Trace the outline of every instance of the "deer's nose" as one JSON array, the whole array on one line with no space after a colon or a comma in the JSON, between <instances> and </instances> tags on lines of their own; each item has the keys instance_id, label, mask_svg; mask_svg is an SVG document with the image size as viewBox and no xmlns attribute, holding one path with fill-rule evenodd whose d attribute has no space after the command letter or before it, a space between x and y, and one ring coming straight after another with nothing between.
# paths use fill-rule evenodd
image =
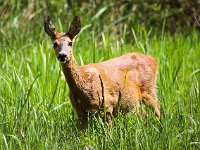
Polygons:
<instances>
[{"instance_id":1,"label":"deer's nose","mask_svg":"<svg viewBox=\"0 0 200 150\"><path fill-rule=\"evenodd\" d=\"M64 53L60 53L62 52L58 53L57 57L58 59L61 63L65 63L67 60L67 55Z\"/></svg>"}]
</instances>

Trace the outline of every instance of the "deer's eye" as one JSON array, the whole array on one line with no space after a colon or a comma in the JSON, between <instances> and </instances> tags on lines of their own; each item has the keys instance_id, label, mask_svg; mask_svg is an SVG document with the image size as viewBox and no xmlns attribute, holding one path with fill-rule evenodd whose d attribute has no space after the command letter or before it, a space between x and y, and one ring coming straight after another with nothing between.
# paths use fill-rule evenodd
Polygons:
<instances>
[{"instance_id":1,"label":"deer's eye","mask_svg":"<svg viewBox=\"0 0 200 150\"><path fill-rule=\"evenodd\" d=\"M71 47L73 43L71 42L70 42L67 44Z\"/></svg>"},{"instance_id":2,"label":"deer's eye","mask_svg":"<svg viewBox=\"0 0 200 150\"><path fill-rule=\"evenodd\" d=\"M54 41L53 46L55 49L59 47L57 46L59 46L57 42L55 42Z\"/></svg>"}]
</instances>

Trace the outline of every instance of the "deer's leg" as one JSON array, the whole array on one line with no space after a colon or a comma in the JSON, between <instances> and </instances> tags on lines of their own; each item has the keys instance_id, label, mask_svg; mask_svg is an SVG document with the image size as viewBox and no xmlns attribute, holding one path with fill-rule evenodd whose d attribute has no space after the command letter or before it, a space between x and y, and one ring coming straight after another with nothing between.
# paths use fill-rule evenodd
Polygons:
<instances>
[{"instance_id":1,"label":"deer's leg","mask_svg":"<svg viewBox=\"0 0 200 150\"><path fill-rule=\"evenodd\" d=\"M109 126L109 128L112 128L112 114L110 112L106 112L106 120Z\"/></svg>"},{"instance_id":2,"label":"deer's leg","mask_svg":"<svg viewBox=\"0 0 200 150\"><path fill-rule=\"evenodd\" d=\"M156 95L153 95L153 96L145 92L143 94L142 92L143 101L146 105L152 107L152 108L154 111L157 117L160 118L160 110L157 100Z\"/></svg>"},{"instance_id":3,"label":"deer's leg","mask_svg":"<svg viewBox=\"0 0 200 150\"><path fill-rule=\"evenodd\" d=\"M113 106L112 105L108 105L106 102L104 105L104 109L105 110L101 111L100 116L103 118L101 119L105 119L105 120L108 124L109 128L112 128L112 120Z\"/></svg>"},{"instance_id":4,"label":"deer's leg","mask_svg":"<svg viewBox=\"0 0 200 150\"><path fill-rule=\"evenodd\" d=\"M88 117L87 113L79 113L81 112L77 113L79 121L79 129L83 130L87 128L88 124Z\"/></svg>"},{"instance_id":5,"label":"deer's leg","mask_svg":"<svg viewBox=\"0 0 200 150\"><path fill-rule=\"evenodd\" d=\"M75 98L73 94L70 92L69 91L69 96L73 107L78 117L79 121L78 128L80 128L82 130L87 128L88 124L88 116L87 112L82 111L78 103L76 102L80 101L79 99Z\"/></svg>"}]
</instances>

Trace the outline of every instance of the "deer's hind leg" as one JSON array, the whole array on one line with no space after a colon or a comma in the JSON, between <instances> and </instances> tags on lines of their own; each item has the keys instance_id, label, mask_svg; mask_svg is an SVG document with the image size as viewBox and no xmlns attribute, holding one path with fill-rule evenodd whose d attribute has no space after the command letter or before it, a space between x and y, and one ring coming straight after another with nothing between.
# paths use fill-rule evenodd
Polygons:
<instances>
[{"instance_id":1,"label":"deer's hind leg","mask_svg":"<svg viewBox=\"0 0 200 150\"><path fill-rule=\"evenodd\" d=\"M152 108L154 111L157 117L160 118L160 110L159 105L157 101L156 94L152 93L150 94L146 92L144 92L142 93L143 101L147 106L152 107Z\"/></svg>"}]
</instances>

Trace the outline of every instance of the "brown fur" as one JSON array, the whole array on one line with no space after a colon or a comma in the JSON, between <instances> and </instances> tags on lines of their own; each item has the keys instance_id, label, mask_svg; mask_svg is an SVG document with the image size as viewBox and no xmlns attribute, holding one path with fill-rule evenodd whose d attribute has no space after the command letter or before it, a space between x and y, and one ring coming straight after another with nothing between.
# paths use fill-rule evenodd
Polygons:
<instances>
[{"instance_id":1,"label":"brown fur","mask_svg":"<svg viewBox=\"0 0 200 150\"><path fill-rule=\"evenodd\" d=\"M106 116L108 122L111 127L112 123L112 117L117 115L119 109L124 113L130 112L135 109L138 104L142 101L147 105L152 107L158 117L160 117L160 112L158 102L157 104L156 89L157 63L151 56L138 53L130 53L101 63L95 64L90 64L82 66L78 66L74 58L72 48L67 47L66 53L67 55L68 61L62 64L64 74L69 87L69 96L73 107L78 117L80 122L81 128L87 127L87 120L88 114ZM68 36L68 34L55 32L53 33L46 33L52 38L53 42L56 42L60 45L71 42L75 39ZM45 31L49 31L48 24L49 20L45 22ZM57 55L63 48L61 45L60 48L55 49ZM79 30L73 35L71 31L70 34L73 38L77 33L78 35ZM77 25L77 20L72 22L71 27L75 21ZM73 32L74 30L77 28L73 28Z\"/></svg>"}]
</instances>

